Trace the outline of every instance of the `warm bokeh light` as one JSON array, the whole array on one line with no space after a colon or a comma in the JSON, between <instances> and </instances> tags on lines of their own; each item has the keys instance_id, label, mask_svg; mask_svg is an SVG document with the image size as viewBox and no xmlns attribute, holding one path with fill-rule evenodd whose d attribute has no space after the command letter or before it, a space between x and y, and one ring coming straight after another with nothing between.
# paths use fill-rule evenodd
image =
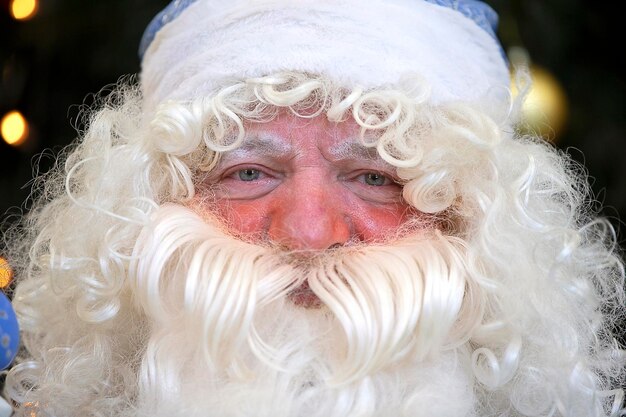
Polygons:
<instances>
[{"instance_id":1,"label":"warm bokeh light","mask_svg":"<svg viewBox=\"0 0 626 417\"><path fill-rule=\"evenodd\" d=\"M37 11L38 7L38 0L12 0L10 4L10 8L11 14L15 20L25 20L30 18L34 16Z\"/></svg>"},{"instance_id":2,"label":"warm bokeh light","mask_svg":"<svg viewBox=\"0 0 626 417\"><path fill-rule=\"evenodd\" d=\"M523 46L513 46L507 51L512 70L512 80L511 91L514 98L518 93L518 81L522 88L526 90L526 75L530 75L531 82L530 89L526 94L521 110L521 119L515 130L522 134L538 135L551 142L557 142L565 129L567 124L569 109L568 101L564 90L557 78L546 69L532 62L528 52ZM526 74L518 79L517 69L523 70L522 74Z\"/></svg>"},{"instance_id":3,"label":"warm bokeh light","mask_svg":"<svg viewBox=\"0 0 626 417\"><path fill-rule=\"evenodd\" d=\"M5 288L10 284L13 277L13 272L8 262L4 258L0 257L0 288Z\"/></svg>"},{"instance_id":4,"label":"warm bokeh light","mask_svg":"<svg viewBox=\"0 0 626 417\"><path fill-rule=\"evenodd\" d=\"M28 137L28 123L20 112L16 111L11 111L4 116L0 122L0 133L5 142L13 146L20 145Z\"/></svg>"},{"instance_id":5,"label":"warm bokeh light","mask_svg":"<svg viewBox=\"0 0 626 417\"><path fill-rule=\"evenodd\" d=\"M525 99L522 109L522 118L521 123L518 127L521 133L538 135L549 141L556 142L564 130L567 122L568 110L568 102L565 93L558 80L547 70L539 66L531 64L529 68L532 81L532 87ZM512 89L515 96L517 93L517 89L513 84Z\"/></svg>"}]
</instances>

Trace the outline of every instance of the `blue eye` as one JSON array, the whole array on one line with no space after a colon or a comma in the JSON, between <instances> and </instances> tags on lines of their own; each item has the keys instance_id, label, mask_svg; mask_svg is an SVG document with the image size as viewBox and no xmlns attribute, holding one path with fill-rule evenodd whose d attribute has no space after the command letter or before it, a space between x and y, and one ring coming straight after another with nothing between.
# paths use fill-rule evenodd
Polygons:
<instances>
[{"instance_id":1,"label":"blue eye","mask_svg":"<svg viewBox=\"0 0 626 417\"><path fill-rule=\"evenodd\" d=\"M382 186L387 184L387 178L383 175L379 173L375 172L369 172L371 173L364 174L364 178L365 182L367 185L376 186Z\"/></svg>"},{"instance_id":2,"label":"blue eye","mask_svg":"<svg viewBox=\"0 0 626 417\"><path fill-rule=\"evenodd\" d=\"M260 171L255 169L247 168L249 169L244 169L240 170L237 172L238 178L242 181L248 181L246 182L258 180L260 176Z\"/></svg>"}]
</instances>

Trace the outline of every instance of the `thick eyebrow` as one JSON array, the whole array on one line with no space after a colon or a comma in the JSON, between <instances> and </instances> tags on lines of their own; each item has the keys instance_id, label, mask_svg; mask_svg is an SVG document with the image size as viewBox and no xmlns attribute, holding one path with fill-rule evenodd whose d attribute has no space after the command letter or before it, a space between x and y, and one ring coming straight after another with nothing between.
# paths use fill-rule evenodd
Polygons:
<instances>
[{"instance_id":1,"label":"thick eyebrow","mask_svg":"<svg viewBox=\"0 0 626 417\"><path fill-rule=\"evenodd\" d=\"M358 142L351 141L347 141L332 146L328 151L329 155L334 159L338 161L341 160L366 161L379 166L383 169L391 170L395 172L395 167L382 159L375 147L367 147Z\"/></svg>"},{"instance_id":2,"label":"thick eyebrow","mask_svg":"<svg viewBox=\"0 0 626 417\"><path fill-rule=\"evenodd\" d=\"M289 143L283 140L278 136L267 132L259 132L251 135L245 139L242 145L235 149L223 153L221 157L221 161L227 161L231 159L236 159L252 155L260 155L267 156L271 158L279 158L292 154L294 149L291 143Z\"/></svg>"},{"instance_id":3,"label":"thick eyebrow","mask_svg":"<svg viewBox=\"0 0 626 417\"><path fill-rule=\"evenodd\" d=\"M376 149L372 147L367 147L359 143L351 141L346 141L341 143L331 146L328 152L331 157L338 159L348 159L361 160L382 161Z\"/></svg>"},{"instance_id":4,"label":"thick eyebrow","mask_svg":"<svg viewBox=\"0 0 626 417\"><path fill-rule=\"evenodd\" d=\"M276 159L287 158L291 157L297 153L296 145L290 141L286 141L281 136L268 132L254 132L248 137L246 137L242 145L235 149L223 153L220 158L220 164L227 164L234 160L251 156L261 156ZM327 157L334 161L366 161L374 164L383 169L395 170L393 166L382 159L374 147L367 147L355 140L347 140L340 143L332 145L325 153Z\"/></svg>"}]
</instances>

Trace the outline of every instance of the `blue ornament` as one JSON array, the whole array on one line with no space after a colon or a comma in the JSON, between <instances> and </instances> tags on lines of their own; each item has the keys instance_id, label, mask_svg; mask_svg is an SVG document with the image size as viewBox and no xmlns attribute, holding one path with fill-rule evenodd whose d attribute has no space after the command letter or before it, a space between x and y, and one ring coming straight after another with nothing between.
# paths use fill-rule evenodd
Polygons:
<instances>
[{"instance_id":1,"label":"blue ornament","mask_svg":"<svg viewBox=\"0 0 626 417\"><path fill-rule=\"evenodd\" d=\"M11 364L17 353L19 346L19 329L16 316L9 299L4 293L0 292L0 370L6 368Z\"/></svg>"}]
</instances>

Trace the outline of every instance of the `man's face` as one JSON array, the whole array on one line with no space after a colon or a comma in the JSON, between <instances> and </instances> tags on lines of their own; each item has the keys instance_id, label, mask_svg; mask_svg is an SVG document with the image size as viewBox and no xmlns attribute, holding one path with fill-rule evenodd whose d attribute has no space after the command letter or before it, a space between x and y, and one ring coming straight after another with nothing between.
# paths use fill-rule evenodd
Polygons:
<instances>
[{"instance_id":1,"label":"man's face","mask_svg":"<svg viewBox=\"0 0 626 417\"><path fill-rule=\"evenodd\" d=\"M360 143L358 125L352 121L338 123L330 122L323 116L307 119L284 113L269 123L251 123L246 126L247 139L243 146L222 155L219 165L207 180L216 194L217 211L230 227L233 233L249 238L270 241L290 250L321 250L354 241L369 242L395 235L395 231L409 216L410 208L402 198L402 188L396 181L395 168L381 159L374 148L366 148Z\"/></svg>"},{"instance_id":2,"label":"man's face","mask_svg":"<svg viewBox=\"0 0 626 417\"><path fill-rule=\"evenodd\" d=\"M323 116L307 120L284 113L268 123L245 123L245 141L239 148L221 154L217 165L198 186L198 198L189 204L167 203L157 209L135 243L129 281L135 298L156 331L150 335L146 373L163 372L171 363L178 387L175 403L191 403L199 410L214 410L216 404L238 410L275 410L290 401L291 408L281 415L320 415L337 416L352 415L353 404L339 409L334 406L365 391L371 399L390 398L398 404L412 403L412 409L422 409L421 400L441 391L471 392L465 366L456 366L455 352L446 348L462 342L476 325L479 298L467 282L465 241L438 231L439 223L409 206L402 197L402 186L395 182L396 169L382 160L375 149L363 147L356 122L331 123ZM190 358L181 369L181 358ZM442 381L433 384L433 374Z\"/></svg>"}]
</instances>

